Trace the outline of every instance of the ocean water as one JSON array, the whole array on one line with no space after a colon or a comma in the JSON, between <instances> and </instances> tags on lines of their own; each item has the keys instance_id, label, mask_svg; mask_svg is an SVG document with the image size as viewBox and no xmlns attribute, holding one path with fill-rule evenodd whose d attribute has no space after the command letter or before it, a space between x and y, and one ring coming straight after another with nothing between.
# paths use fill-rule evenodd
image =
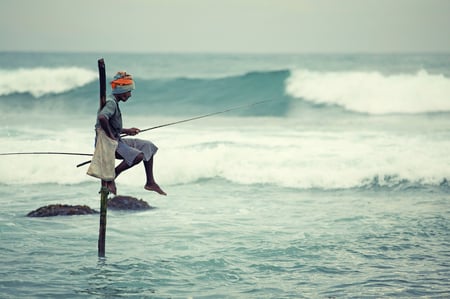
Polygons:
<instances>
[{"instance_id":1,"label":"ocean water","mask_svg":"<svg viewBox=\"0 0 450 299\"><path fill-rule=\"evenodd\" d=\"M27 219L27 212L49 204L85 204L99 210L99 181L86 175L87 166L76 168L87 157L56 155L0 156L0 298L7 298L433 298L450 297L450 154L450 54L336 55L255 55L63 53L0 53L0 153L46 151L92 153L96 112L98 105L97 58L105 58L108 79L119 69L135 75L136 89L130 101L121 104L125 127L146 128L247 105L226 113L141 133L138 137L151 140L160 148L155 158L155 177L169 196L163 197L144 190L144 169L139 165L117 178L118 193L144 199L156 209L136 213L108 211L105 259L97 256L99 215Z\"/></svg>"}]
</instances>

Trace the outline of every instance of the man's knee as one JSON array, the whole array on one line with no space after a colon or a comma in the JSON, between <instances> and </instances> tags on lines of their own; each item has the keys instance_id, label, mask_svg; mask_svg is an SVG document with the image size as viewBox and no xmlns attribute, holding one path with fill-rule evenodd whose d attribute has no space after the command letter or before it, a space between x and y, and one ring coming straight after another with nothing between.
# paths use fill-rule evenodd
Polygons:
<instances>
[{"instance_id":1,"label":"man's knee","mask_svg":"<svg viewBox=\"0 0 450 299\"><path fill-rule=\"evenodd\" d=\"M134 164L136 164L140 162L144 159L144 155L143 153L139 153L136 157L134 161Z\"/></svg>"}]
</instances>

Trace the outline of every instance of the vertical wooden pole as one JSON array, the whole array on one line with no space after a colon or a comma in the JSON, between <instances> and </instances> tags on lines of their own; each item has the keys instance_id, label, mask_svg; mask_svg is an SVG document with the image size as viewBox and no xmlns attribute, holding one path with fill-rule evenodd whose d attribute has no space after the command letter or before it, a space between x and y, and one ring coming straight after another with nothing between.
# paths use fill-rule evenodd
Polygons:
<instances>
[{"instance_id":1,"label":"vertical wooden pole","mask_svg":"<svg viewBox=\"0 0 450 299\"><path fill-rule=\"evenodd\" d=\"M101 196L100 217L99 233L98 246L98 256L101 257L105 257L105 244L106 230L107 208L107 199L109 192L108 188L107 187L102 185L100 192Z\"/></svg>"},{"instance_id":2,"label":"vertical wooden pole","mask_svg":"<svg viewBox=\"0 0 450 299\"><path fill-rule=\"evenodd\" d=\"M106 70L105 63L103 58L102 58L98 60L99 80L100 93L99 104L99 108L101 109L105 106L106 102Z\"/></svg>"},{"instance_id":3,"label":"vertical wooden pole","mask_svg":"<svg viewBox=\"0 0 450 299\"><path fill-rule=\"evenodd\" d=\"M98 246L98 257L105 257L105 246L106 228L107 206L107 198L109 193L109 189L107 188L106 183L102 180L101 188L100 192L101 196L100 217L99 233ZM106 102L106 75L105 64L103 58L98 60L99 80L100 90L100 94L99 109L101 110L104 106Z\"/></svg>"}]
</instances>

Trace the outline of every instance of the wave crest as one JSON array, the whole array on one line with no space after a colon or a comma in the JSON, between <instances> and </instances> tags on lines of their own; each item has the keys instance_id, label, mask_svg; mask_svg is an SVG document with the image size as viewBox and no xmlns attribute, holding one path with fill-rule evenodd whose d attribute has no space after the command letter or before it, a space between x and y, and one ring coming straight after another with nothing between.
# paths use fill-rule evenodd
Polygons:
<instances>
[{"instance_id":1,"label":"wave crest","mask_svg":"<svg viewBox=\"0 0 450 299\"><path fill-rule=\"evenodd\" d=\"M16 93L28 93L37 98L47 94L53 94L62 93L85 85L97 79L97 73L91 70L78 67L68 67L48 68L40 67L38 68L20 69L12 70L0 69L0 96L10 95Z\"/></svg>"},{"instance_id":2,"label":"wave crest","mask_svg":"<svg viewBox=\"0 0 450 299\"><path fill-rule=\"evenodd\" d=\"M414 74L406 74L384 75L378 72L320 72L304 70L294 70L286 81L286 93L293 97L320 104L337 105L351 111L372 114L383 114L402 113L406 114L450 111L450 79L440 74L430 74L425 70L421 70Z\"/></svg>"}]
</instances>

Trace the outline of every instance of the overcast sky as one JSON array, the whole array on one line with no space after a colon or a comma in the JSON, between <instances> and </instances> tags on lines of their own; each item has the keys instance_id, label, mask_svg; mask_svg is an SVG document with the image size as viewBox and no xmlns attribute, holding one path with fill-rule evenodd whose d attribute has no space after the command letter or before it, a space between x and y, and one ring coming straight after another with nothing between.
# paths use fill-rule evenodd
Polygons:
<instances>
[{"instance_id":1,"label":"overcast sky","mask_svg":"<svg viewBox=\"0 0 450 299\"><path fill-rule=\"evenodd\" d=\"M283 52L293 53L338 52L450 52L450 0L221 0L75 0L0 0L0 51L75 51L168 52L276 53Z\"/></svg>"}]
</instances>

